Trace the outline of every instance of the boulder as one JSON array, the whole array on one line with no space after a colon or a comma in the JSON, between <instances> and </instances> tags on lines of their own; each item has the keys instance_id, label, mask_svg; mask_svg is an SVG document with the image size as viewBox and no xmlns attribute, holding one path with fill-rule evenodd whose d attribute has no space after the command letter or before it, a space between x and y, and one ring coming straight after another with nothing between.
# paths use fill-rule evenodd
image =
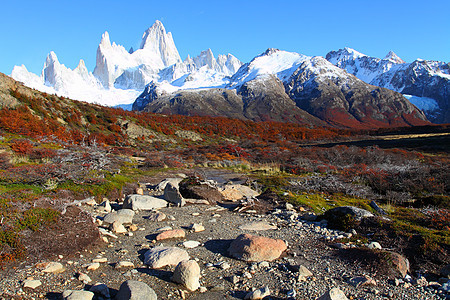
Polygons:
<instances>
[{"instance_id":1,"label":"boulder","mask_svg":"<svg viewBox=\"0 0 450 300\"><path fill-rule=\"evenodd\" d=\"M120 209L122 210L112 212L106 215L103 220L103 223L108 224L112 224L117 221L118 223L123 224L131 224L133 220L135 213L133 210L129 209Z\"/></svg>"},{"instance_id":2,"label":"boulder","mask_svg":"<svg viewBox=\"0 0 450 300\"><path fill-rule=\"evenodd\" d=\"M162 181L157 185L156 190L162 192L164 191L167 184L170 183L174 186L178 188L180 183L183 179L184 178L167 178Z\"/></svg>"},{"instance_id":3,"label":"boulder","mask_svg":"<svg viewBox=\"0 0 450 300\"><path fill-rule=\"evenodd\" d=\"M186 235L185 231L182 229L172 229L174 230L170 230L164 231L160 233L156 236L156 240L158 241L162 240L180 238L184 238Z\"/></svg>"},{"instance_id":4,"label":"boulder","mask_svg":"<svg viewBox=\"0 0 450 300\"><path fill-rule=\"evenodd\" d=\"M186 287L189 291L193 291L197 290L200 286L199 280L200 276L200 268L198 264L195 260L186 260L180 262L175 269L172 280L177 283L179 283Z\"/></svg>"},{"instance_id":5,"label":"boulder","mask_svg":"<svg viewBox=\"0 0 450 300\"><path fill-rule=\"evenodd\" d=\"M248 234L242 234L237 237L231 244L228 250L230 255L238 259L245 261L252 261L256 262L267 261L272 261L278 258L281 254L281 253L287 249L286 243L282 240L269 238L260 236L256 236Z\"/></svg>"},{"instance_id":6,"label":"boulder","mask_svg":"<svg viewBox=\"0 0 450 300\"><path fill-rule=\"evenodd\" d=\"M403 277L405 277L410 270L410 265L408 259L398 253L394 252L388 252L387 250L388 258L388 263L393 266L396 271Z\"/></svg>"},{"instance_id":7,"label":"boulder","mask_svg":"<svg viewBox=\"0 0 450 300\"><path fill-rule=\"evenodd\" d=\"M322 296L317 299L318 300L348 300L348 299L342 291L338 288L332 288L332 289L323 294Z\"/></svg>"},{"instance_id":8,"label":"boulder","mask_svg":"<svg viewBox=\"0 0 450 300\"><path fill-rule=\"evenodd\" d=\"M178 187L169 182L165 187L164 192L164 199L169 202L176 204L178 206L184 206L186 203L184 199L178 189Z\"/></svg>"},{"instance_id":9,"label":"boulder","mask_svg":"<svg viewBox=\"0 0 450 300\"><path fill-rule=\"evenodd\" d=\"M180 248L176 247L170 247L158 246L148 250L144 255L144 264L148 265L151 268L156 269L161 268L165 266L174 266L178 265L181 261L185 260L189 260L189 254L184 250Z\"/></svg>"},{"instance_id":10,"label":"boulder","mask_svg":"<svg viewBox=\"0 0 450 300\"><path fill-rule=\"evenodd\" d=\"M94 293L102 296L105 298L110 298L110 293L109 289L106 284L102 283L96 283L95 285L91 286L91 288L89 290Z\"/></svg>"},{"instance_id":11,"label":"boulder","mask_svg":"<svg viewBox=\"0 0 450 300\"><path fill-rule=\"evenodd\" d=\"M152 210L166 207L168 203L163 199L147 195L143 195L133 194L132 195L128 195L125 199L123 204L123 208L130 209L134 211L148 210Z\"/></svg>"},{"instance_id":12,"label":"boulder","mask_svg":"<svg viewBox=\"0 0 450 300\"><path fill-rule=\"evenodd\" d=\"M93 299L94 295L94 293L90 291L78 290L65 290L62 295L62 298L65 300L89 300Z\"/></svg>"},{"instance_id":13,"label":"boulder","mask_svg":"<svg viewBox=\"0 0 450 300\"><path fill-rule=\"evenodd\" d=\"M132 280L128 280L123 282L120 287L118 292L115 298L117 300L157 300L157 296L153 289L149 287L146 283L140 281Z\"/></svg>"},{"instance_id":14,"label":"boulder","mask_svg":"<svg viewBox=\"0 0 450 300\"><path fill-rule=\"evenodd\" d=\"M211 204L225 200L223 196L216 188L205 183L193 184L185 183L184 181L180 183L179 190L183 197L188 198L195 199L199 199L206 200L208 204Z\"/></svg>"},{"instance_id":15,"label":"boulder","mask_svg":"<svg viewBox=\"0 0 450 300\"><path fill-rule=\"evenodd\" d=\"M218 190L226 200L231 201L238 201L242 199L247 198L249 199L253 197L257 197L259 194L258 192L252 189L247 186L239 184L228 184L223 187L218 189Z\"/></svg>"},{"instance_id":16,"label":"boulder","mask_svg":"<svg viewBox=\"0 0 450 300\"><path fill-rule=\"evenodd\" d=\"M364 209L359 208L351 206L340 206L342 207L337 207L327 211L326 213L326 218L328 217L327 216L336 217L341 217L346 215L350 215L354 220L359 221L363 219L363 218L374 217L374 215L370 212Z\"/></svg>"}]
</instances>

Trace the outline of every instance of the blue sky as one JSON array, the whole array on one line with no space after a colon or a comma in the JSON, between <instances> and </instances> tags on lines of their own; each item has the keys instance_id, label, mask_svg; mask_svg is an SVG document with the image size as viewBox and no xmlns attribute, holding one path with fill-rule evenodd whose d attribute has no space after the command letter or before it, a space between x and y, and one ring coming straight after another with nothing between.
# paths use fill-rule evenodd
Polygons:
<instances>
[{"instance_id":1,"label":"blue sky","mask_svg":"<svg viewBox=\"0 0 450 300\"><path fill-rule=\"evenodd\" d=\"M95 66L96 50L103 31L109 31L111 40L128 48L132 46L136 49L139 45L143 32L157 20L161 20L168 31L172 32L174 41L183 60L188 54L193 56L210 47L215 55L231 53L242 61L247 62L270 47L311 55L325 56L327 52L348 46L371 56L384 57L391 49L407 62L418 58L450 62L450 0L417 1L413 0L367 1L363 0L267 1L263 0L193 1L154 1L150 0L140 1L53 0L27 1L3 1L0 13L0 27L1 49L0 72L10 74L14 65L24 64L30 71L40 74L46 55L54 50L60 62L71 68L75 68L81 58L85 60L87 68L92 72Z\"/></svg>"}]
</instances>

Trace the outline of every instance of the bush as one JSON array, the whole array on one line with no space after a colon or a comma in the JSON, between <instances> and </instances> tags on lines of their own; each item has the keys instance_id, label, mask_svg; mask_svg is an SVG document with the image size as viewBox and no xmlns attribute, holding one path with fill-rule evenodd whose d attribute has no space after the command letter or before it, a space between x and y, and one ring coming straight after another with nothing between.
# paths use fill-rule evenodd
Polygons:
<instances>
[{"instance_id":1,"label":"bush","mask_svg":"<svg viewBox=\"0 0 450 300\"><path fill-rule=\"evenodd\" d=\"M30 153L33 146L29 140L17 140L13 142L12 143L10 146L13 152L19 155L26 155Z\"/></svg>"}]
</instances>

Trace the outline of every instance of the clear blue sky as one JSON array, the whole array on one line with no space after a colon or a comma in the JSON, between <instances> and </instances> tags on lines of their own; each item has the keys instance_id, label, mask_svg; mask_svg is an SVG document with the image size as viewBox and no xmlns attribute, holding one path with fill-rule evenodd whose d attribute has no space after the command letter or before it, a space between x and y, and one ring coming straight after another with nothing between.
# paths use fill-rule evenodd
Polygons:
<instances>
[{"instance_id":1,"label":"clear blue sky","mask_svg":"<svg viewBox=\"0 0 450 300\"><path fill-rule=\"evenodd\" d=\"M371 1L359 0L323 0L293 1L289 0L267 1L263 0L191 1L153 1L79 0L75 1L65 0L15 0L3 2L0 8L0 29L1 49L0 72L10 74L14 65L25 64L30 71L40 74L46 55L53 49L60 61L70 68L75 68L80 58L84 59L90 72L94 69L97 46L104 31L109 31L111 40L128 48L132 46L137 49L143 32L157 20L161 20L168 31L172 32L175 43L183 60L188 54L194 56L210 47L215 55L231 53L245 63L270 47L312 55L324 56L330 51L345 47L351 47L365 54L383 58L391 49L407 62L419 58L450 62L450 0L430 0L426 1L408 0Z\"/></svg>"}]
</instances>

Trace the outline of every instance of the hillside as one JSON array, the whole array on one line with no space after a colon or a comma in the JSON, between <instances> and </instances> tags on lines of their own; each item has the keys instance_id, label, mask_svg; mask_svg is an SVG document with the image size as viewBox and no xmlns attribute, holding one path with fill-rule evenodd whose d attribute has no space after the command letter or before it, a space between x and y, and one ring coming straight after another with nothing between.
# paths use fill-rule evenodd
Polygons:
<instances>
[{"instance_id":1,"label":"hillside","mask_svg":"<svg viewBox=\"0 0 450 300\"><path fill-rule=\"evenodd\" d=\"M0 298L38 298L58 299L66 290L89 291L96 282L103 282L102 290L95 290L94 299L107 298L106 291L114 298L126 279L139 280L150 286L160 299L183 296L188 299L241 299L254 288L269 286L272 296L282 298L317 298L336 286L349 297L409 299L447 294L445 266L450 265L449 181L449 152L438 147L421 150L413 146L384 149L375 142L382 134L436 133L448 143L448 128L444 126L411 127L356 131L275 121L259 122L221 117L169 115L121 110L72 100L33 90L0 73L0 253L1 279ZM162 241L157 236L165 225L176 231L166 230L163 235L184 234L201 243L195 248L186 248L190 257L197 259L202 275L202 290L185 291L185 286L171 282L175 267L152 268L143 254L162 245L182 248L187 236ZM285 252L263 264L247 262L227 251L233 238L247 232L287 242ZM148 196L162 206L149 210L136 210L131 221L110 225L106 214L130 213L125 198L134 194ZM351 206L366 210L370 217L361 220L352 215L332 214L331 209L343 206ZM180 178L174 186L181 207L166 202L170 193L160 183L174 180ZM351 283L364 275L376 280L377 287ZM410 268L393 268L392 257L409 259ZM49 262L59 262L65 269L50 273L42 272ZM312 271L316 280L301 278L300 264ZM374 140L372 146L356 146L344 143L360 140ZM267 231L241 229L243 225L270 227ZM202 223L207 230L198 232L191 228L192 223ZM229 187L233 192L221 193ZM235 190L245 191L245 197Z\"/></svg>"}]
</instances>

